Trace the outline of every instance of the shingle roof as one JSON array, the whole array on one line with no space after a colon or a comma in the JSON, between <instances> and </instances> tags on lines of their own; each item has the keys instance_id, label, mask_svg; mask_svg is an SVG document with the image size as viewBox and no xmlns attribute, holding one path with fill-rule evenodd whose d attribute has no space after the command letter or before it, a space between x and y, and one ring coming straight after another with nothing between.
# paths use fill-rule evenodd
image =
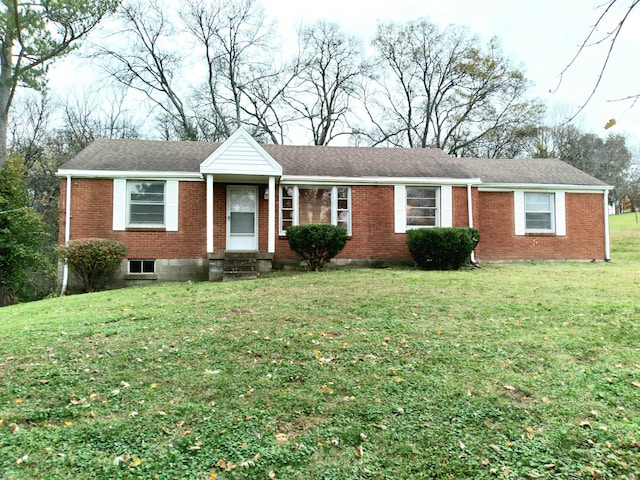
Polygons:
<instances>
[{"instance_id":1,"label":"shingle roof","mask_svg":"<svg viewBox=\"0 0 640 480\"><path fill-rule=\"evenodd\" d=\"M500 159L456 158L454 161L463 168L467 169L470 175L481 178L483 183L496 184L560 184L565 185L606 186L607 184L559 159L550 158Z\"/></svg>"},{"instance_id":2,"label":"shingle roof","mask_svg":"<svg viewBox=\"0 0 640 480\"><path fill-rule=\"evenodd\" d=\"M450 157L439 149L358 147L261 145L283 168L283 174L293 176L350 177L401 177L462 179L479 178L485 183L526 184L550 184L606 186L603 182L557 159L482 159ZM205 142L165 141L120 139L97 139L60 168L66 170L124 171L149 172L186 172L197 173L202 162L218 148L219 143Z\"/></svg>"}]
</instances>

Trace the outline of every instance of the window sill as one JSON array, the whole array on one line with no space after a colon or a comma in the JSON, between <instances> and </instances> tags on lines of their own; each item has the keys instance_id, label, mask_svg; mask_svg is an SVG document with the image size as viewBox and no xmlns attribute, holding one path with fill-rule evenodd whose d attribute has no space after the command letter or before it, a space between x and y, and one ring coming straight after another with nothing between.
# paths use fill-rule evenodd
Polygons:
<instances>
[{"instance_id":1,"label":"window sill","mask_svg":"<svg viewBox=\"0 0 640 480\"><path fill-rule=\"evenodd\" d=\"M126 280L156 280L159 278L158 277L157 273L129 273L124 276L125 281Z\"/></svg>"},{"instance_id":2,"label":"window sill","mask_svg":"<svg viewBox=\"0 0 640 480\"><path fill-rule=\"evenodd\" d=\"M546 237L554 237L558 235L554 232L525 232L525 236Z\"/></svg>"},{"instance_id":3,"label":"window sill","mask_svg":"<svg viewBox=\"0 0 640 480\"><path fill-rule=\"evenodd\" d=\"M136 226L128 226L127 228L126 226L126 231L135 232L164 232L166 231L166 227L162 226L152 226L148 227Z\"/></svg>"}]
</instances>

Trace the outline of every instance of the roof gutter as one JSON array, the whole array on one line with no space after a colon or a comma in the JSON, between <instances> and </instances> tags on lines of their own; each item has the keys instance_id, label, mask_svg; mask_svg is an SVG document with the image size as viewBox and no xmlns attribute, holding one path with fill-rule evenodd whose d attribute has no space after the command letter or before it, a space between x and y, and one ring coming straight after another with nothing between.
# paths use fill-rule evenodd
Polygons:
<instances>
[{"instance_id":1,"label":"roof gutter","mask_svg":"<svg viewBox=\"0 0 640 480\"><path fill-rule=\"evenodd\" d=\"M325 176L311 176L283 175L280 180L280 184L285 185L396 185L400 184L409 185L454 185L481 184L481 178L462 178L440 177L382 177L378 176L372 177Z\"/></svg>"}]
</instances>

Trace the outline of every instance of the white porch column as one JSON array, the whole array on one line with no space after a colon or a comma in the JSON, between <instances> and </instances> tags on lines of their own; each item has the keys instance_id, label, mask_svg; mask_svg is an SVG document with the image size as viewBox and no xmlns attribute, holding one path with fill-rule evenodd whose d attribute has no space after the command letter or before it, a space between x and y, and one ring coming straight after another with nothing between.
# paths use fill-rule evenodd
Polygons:
<instances>
[{"instance_id":1,"label":"white porch column","mask_svg":"<svg viewBox=\"0 0 640 480\"><path fill-rule=\"evenodd\" d=\"M271 176L269 177L268 188L269 193L268 200L268 253L275 253L276 223L276 190L275 177Z\"/></svg>"},{"instance_id":2,"label":"white porch column","mask_svg":"<svg viewBox=\"0 0 640 480\"><path fill-rule=\"evenodd\" d=\"M213 175L209 174L206 177L206 218L207 240L207 252L210 253L214 252L214 195L214 190L213 186L214 182Z\"/></svg>"}]
</instances>

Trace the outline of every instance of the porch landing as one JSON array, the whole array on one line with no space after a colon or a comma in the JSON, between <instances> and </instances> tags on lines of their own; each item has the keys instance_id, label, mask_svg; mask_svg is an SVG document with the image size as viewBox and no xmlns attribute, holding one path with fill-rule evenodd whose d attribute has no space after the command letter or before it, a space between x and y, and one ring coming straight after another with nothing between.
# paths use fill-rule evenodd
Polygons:
<instances>
[{"instance_id":1,"label":"porch landing","mask_svg":"<svg viewBox=\"0 0 640 480\"><path fill-rule=\"evenodd\" d=\"M225 252L210 253L208 256L209 262L209 281L232 281L253 279L257 278L259 274L270 272L272 268L273 254L265 252L253 251L229 251Z\"/></svg>"}]
</instances>

